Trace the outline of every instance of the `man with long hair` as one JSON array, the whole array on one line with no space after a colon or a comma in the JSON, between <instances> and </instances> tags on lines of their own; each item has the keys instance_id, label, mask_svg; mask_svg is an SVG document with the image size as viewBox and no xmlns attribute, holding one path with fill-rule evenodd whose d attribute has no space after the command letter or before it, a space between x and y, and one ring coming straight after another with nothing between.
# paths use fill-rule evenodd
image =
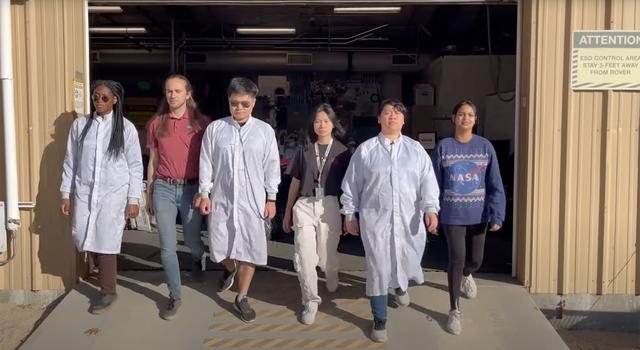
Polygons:
<instances>
[{"instance_id":1,"label":"man with long hair","mask_svg":"<svg viewBox=\"0 0 640 350\"><path fill-rule=\"evenodd\" d=\"M137 217L139 210L139 199L142 193L142 180L143 168L138 134L134 125L123 116L124 90L119 82L108 80L97 80L92 85L92 96L94 111L91 115L80 117L74 121L69 134L60 190L62 198L60 211L65 215L72 213L72 235L78 251L91 254L98 267L98 278L101 296L91 307L90 313L99 314L107 310L117 298L116 289L117 256L120 252L122 237L126 219ZM71 205L71 194L73 194L73 209Z\"/></svg>"},{"instance_id":2,"label":"man with long hair","mask_svg":"<svg viewBox=\"0 0 640 350\"><path fill-rule=\"evenodd\" d=\"M255 269L255 265L267 265L267 250L265 226L265 220L270 220L274 217L276 209L275 203L280 177L279 153L274 130L266 123L252 116L258 90L254 82L245 78L232 78L227 91L229 107L231 116L216 121L209 125L204 135L200 157L200 196L195 200L203 214L209 214L208 226L210 241L211 258L216 262L222 262L225 268L219 287L222 292L232 287L237 271L238 281L238 293L234 306L243 321L250 322L255 320L256 314L249 304L247 295Z\"/></svg>"},{"instance_id":3,"label":"man with long hair","mask_svg":"<svg viewBox=\"0 0 640 350\"><path fill-rule=\"evenodd\" d=\"M158 112L151 120L147 129L147 147L150 151L150 158L147 171L148 184L147 191L149 213L156 216L161 248L161 258L169 291L169 299L166 309L161 311L160 316L167 321L174 318L181 304L181 281L177 250L176 214L180 212L183 229L184 240L191 252L193 278L202 283L203 278L202 257L204 253L204 245L200 237L202 217L198 209L193 206L193 199L198 190L199 159L202 136L211 119L200 113L193 98L193 89L187 77L174 73L165 80L164 88L165 98Z\"/></svg>"}]
</instances>

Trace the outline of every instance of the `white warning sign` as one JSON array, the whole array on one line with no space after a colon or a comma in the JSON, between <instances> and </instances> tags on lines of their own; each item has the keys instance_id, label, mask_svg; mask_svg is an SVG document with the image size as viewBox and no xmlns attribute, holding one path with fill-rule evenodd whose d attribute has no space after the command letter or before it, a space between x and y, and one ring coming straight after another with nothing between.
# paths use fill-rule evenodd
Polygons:
<instances>
[{"instance_id":1,"label":"white warning sign","mask_svg":"<svg viewBox=\"0 0 640 350\"><path fill-rule=\"evenodd\" d=\"M573 35L571 82L572 89L577 90L640 90L640 31L575 31Z\"/></svg>"}]
</instances>

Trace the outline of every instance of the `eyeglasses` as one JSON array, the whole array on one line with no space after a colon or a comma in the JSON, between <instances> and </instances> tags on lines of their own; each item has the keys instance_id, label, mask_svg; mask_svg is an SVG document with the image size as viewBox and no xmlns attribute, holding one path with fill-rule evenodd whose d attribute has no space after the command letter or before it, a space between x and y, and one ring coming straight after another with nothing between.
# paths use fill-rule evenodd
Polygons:
<instances>
[{"instance_id":1,"label":"eyeglasses","mask_svg":"<svg viewBox=\"0 0 640 350\"><path fill-rule=\"evenodd\" d=\"M247 107L248 109L251 105L251 102L249 101L230 101L229 104L232 108L237 108L240 106L241 106L246 109Z\"/></svg>"},{"instance_id":2,"label":"eyeglasses","mask_svg":"<svg viewBox=\"0 0 640 350\"><path fill-rule=\"evenodd\" d=\"M104 95L95 94L92 96L92 100L95 102L102 100L102 102L107 103L111 98L111 97Z\"/></svg>"}]
</instances>

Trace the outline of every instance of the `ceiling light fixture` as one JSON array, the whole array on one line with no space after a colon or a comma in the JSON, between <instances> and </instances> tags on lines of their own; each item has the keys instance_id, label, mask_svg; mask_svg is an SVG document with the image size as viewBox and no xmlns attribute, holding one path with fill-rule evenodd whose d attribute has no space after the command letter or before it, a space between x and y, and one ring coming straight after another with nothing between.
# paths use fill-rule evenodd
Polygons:
<instances>
[{"instance_id":1,"label":"ceiling light fixture","mask_svg":"<svg viewBox=\"0 0 640 350\"><path fill-rule=\"evenodd\" d=\"M123 11L122 7L118 6L88 6L88 9L89 13L122 13Z\"/></svg>"},{"instance_id":2,"label":"ceiling light fixture","mask_svg":"<svg viewBox=\"0 0 640 350\"><path fill-rule=\"evenodd\" d=\"M378 14L397 13L401 13L401 7L334 7L334 13L339 14Z\"/></svg>"},{"instance_id":3,"label":"ceiling light fixture","mask_svg":"<svg viewBox=\"0 0 640 350\"><path fill-rule=\"evenodd\" d=\"M88 32L95 34L143 34L147 33L146 27L90 27Z\"/></svg>"},{"instance_id":4,"label":"ceiling light fixture","mask_svg":"<svg viewBox=\"0 0 640 350\"><path fill-rule=\"evenodd\" d=\"M235 31L239 34L248 34L271 35L290 35L296 33L296 28L277 28L255 27L238 27Z\"/></svg>"}]
</instances>

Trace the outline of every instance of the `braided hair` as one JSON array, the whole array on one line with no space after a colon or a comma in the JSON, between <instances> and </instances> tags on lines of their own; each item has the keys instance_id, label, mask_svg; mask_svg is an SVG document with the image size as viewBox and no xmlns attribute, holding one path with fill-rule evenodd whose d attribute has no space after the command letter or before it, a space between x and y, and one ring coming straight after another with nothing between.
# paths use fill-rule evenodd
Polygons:
<instances>
[{"instance_id":1,"label":"braided hair","mask_svg":"<svg viewBox=\"0 0 640 350\"><path fill-rule=\"evenodd\" d=\"M114 158L123 153L124 151L124 117L123 113L124 93L124 89L120 83L112 80L97 80L92 83L91 88L92 93L98 86L103 86L107 88L117 97L117 101L113 108L113 112L112 116L113 120L113 125L112 132L107 150L108 156ZM87 134L95 118L93 111L92 112L87 123L84 127L80 137L80 145L82 145Z\"/></svg>"}]
</instances>

